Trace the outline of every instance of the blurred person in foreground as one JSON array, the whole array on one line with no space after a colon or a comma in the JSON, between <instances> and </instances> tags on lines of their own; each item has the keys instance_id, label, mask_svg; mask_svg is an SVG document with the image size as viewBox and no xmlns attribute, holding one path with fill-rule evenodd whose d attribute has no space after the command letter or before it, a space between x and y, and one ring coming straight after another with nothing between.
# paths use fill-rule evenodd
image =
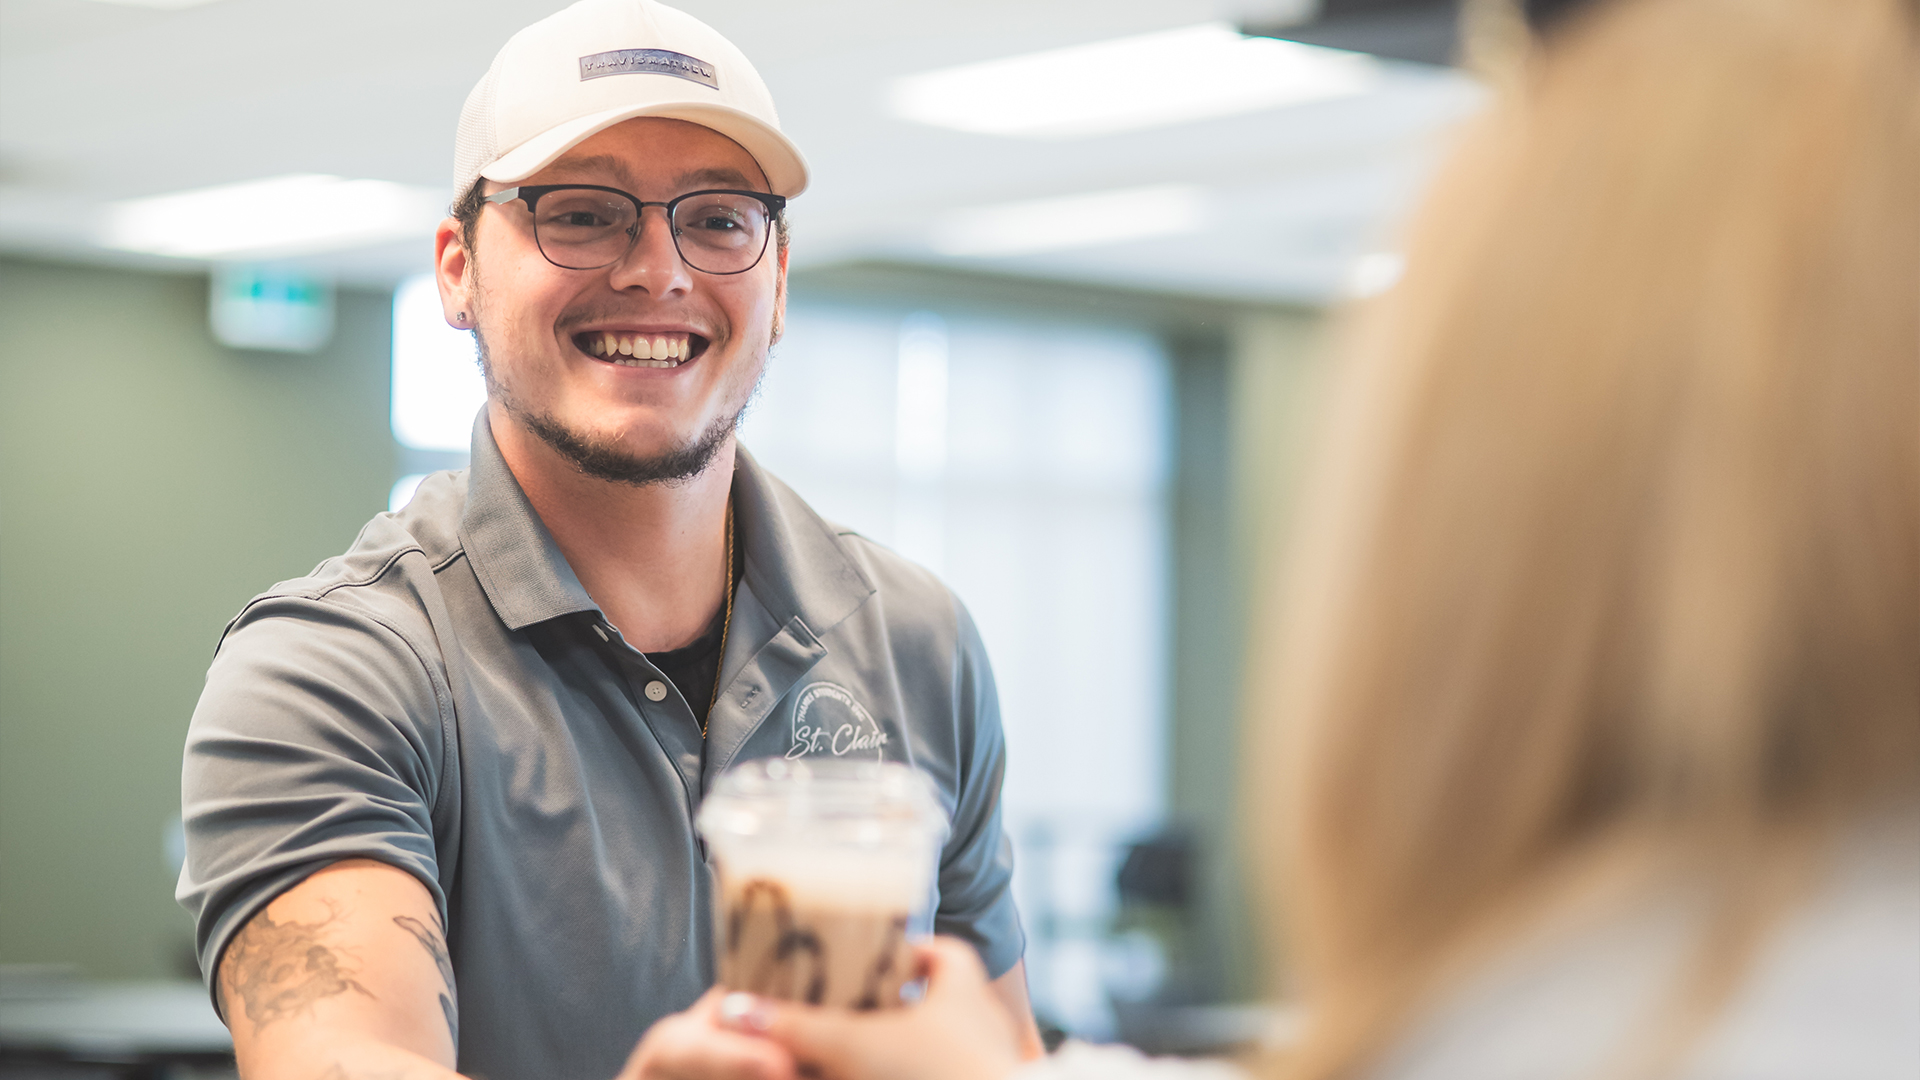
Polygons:
<instances>
[{"instance_id":1,"label":"blurred person in foreground","mask_svg":"<svg viewBox=\"0 0 1920 1080\"><path fill-rule=\"evenodd\" d=\"M455 1066L492 1080L603 1080L619 1071L652 1021L690 1006L712 982L713 873L691 823L715 777L737 760L839 758L912 762L930 777L953 828L939 855L934 926L965 938L997 977L991 992L1037 1057L999 800L1005 750L990 665L966 609L931 573L820 517L738 446L734 430L782 333L788 259L785 202L806 187L807 170L747 57L710 27L653 0L584 0L514 35L467 100L454 143L456 207L436 233L436 268L447 322L474 332L489 397L474 426L471 469L431 475L404 509L371 520L347 553L254 599L225 632L189 730L182 788L189 854L178 893L196 917L201 958L247 1079L451 1076ZM651 1046L629 1064L643 1076L739 1066L778 1051L738 1034L692 1046Z\"/></svg>"},{"instance_id":2,"label":"blurred person in foreground","mask_svg":"<svg viewBox=\"0 0 1920 1080\"><path fill-rule=\"evenodd\" d=\"M1404 281L1360 316L1286 616L1286 651L1248 754L1263 872L1285 901L1308 1021L1296 1045L1250 1068L1272 1077L1522 1080L1585 1076L1909 1080L1920 1074L1920 12L1910 0L1613 0L1574 10L1546 31L1520 80L1473 129L1415 222ZM931 948L926 1002L897 1015L865 1016L729 997L717 1011L837 1080L1198 1077L1230 1066L1144 1060L1122 1049L1077 1047L1024 1067L966 949Z\"/></svg>"}]
</instances>

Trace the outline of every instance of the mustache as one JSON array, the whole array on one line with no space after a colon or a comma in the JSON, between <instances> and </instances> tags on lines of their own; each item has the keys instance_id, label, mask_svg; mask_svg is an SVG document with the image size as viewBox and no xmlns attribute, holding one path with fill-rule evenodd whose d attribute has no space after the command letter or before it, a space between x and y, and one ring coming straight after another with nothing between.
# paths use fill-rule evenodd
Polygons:
<instances>
[{"instance_id":1,"label":"mustache","mask_svg":"<svg viewBox=\"0 0 1920 1080\"><path fill-rule=\"evenodd\" d=\"M625 320L638 322L655 321L676 322L695 328L702 336L713 338L724 332L724 327L715 326L711 320L697 318L669 309L636 309L631 305L596 304L566 311L556 319L555 329L569 333L594 323L615 323Z\"/></svg>"}]
</instances>

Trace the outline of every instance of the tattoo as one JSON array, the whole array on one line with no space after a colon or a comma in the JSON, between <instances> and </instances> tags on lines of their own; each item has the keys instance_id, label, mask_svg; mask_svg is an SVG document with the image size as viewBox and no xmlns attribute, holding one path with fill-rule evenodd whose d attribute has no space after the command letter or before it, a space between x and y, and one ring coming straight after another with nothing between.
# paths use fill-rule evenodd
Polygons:
<instances>
[{"instance_id":1,"label":"tattoo","mask_svg":"<svg viewBox=\"0 0 1920 1080\"><path fill-rule=\"evenodd\" d=\"M434 914L434 923L431 927L409 916L395 916L392 921L414 937L435 961L446 989L438 996L452 1043L457 1048L459 1043L457 1009L454 972L446 942L444 923L436 910Z\"/></svg>"},{"instance_id":2,"label":"tattoo","mask_svg":"<svg viewBox=\"0 0 1920 1080\"><path fill-rule=\"evenodd\" d=\"M341 916L338 906L328 901L329 916L315 923L275 922L264 909L253 917L229 946L222 968L228 999L238 999L256 1030L282 1018L309 1012L317 1001L352 990L370 998L375 996L353 978L358 969L350 965L352 953L321 943L322 931Z\"/></svg>"}]
</instances>

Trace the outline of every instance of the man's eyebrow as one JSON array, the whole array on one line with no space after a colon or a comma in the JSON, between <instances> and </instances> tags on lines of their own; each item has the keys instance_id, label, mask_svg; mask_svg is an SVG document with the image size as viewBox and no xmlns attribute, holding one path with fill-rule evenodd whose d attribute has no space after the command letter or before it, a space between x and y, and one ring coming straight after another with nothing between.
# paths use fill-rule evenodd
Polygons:
<instances>
[{"instance_id":1,"label":"man's eyebrow","mask_svg":"<svg viewBox=\"0 0 1920 1080\"><path fill-rule=\"evenodd\" d=\"M623 183L631 184L632 178L623 160L611 155L591 155L579 157L565 157L554 163L556 170L566 172L600 172L611 173L615 179Z\"/></svg>"},{"instance_id":2,"label":"man's eyebrow","mask_svg":"<svg viewBox=\"0 0 1920 1080\"><path fill-rule=\"evenodd\" d=\"M625 172L624 162L618 157L611 155L600 154L581 157L563 159L564 163L593 168L603 168L619 172Z\"/></svg>"},{"instance_id":3,"label":"man's eyebrow","mask_svg":"<svg viewBox=\"0 0 1920 1080\"><path fill-rule=\"evenodd\" d=\"M678 178L678 187L683 190L690 190L703 186L715 186L758 190L755 184L744 174L732 168L707 168L683 173Z\"/></svg>"}]
</instances>

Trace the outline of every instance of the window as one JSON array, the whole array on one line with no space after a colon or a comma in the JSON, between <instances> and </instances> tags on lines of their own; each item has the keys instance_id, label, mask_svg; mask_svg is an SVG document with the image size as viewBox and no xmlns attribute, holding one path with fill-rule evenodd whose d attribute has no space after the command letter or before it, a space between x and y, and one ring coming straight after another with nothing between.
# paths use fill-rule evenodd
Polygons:
<instances>
[{"instance_id":1,"label":"window","mask_svg":"<svg viewBox=\"0 0 1920 1080\"><path fill-rule=\"evenodd\" d=\"M1077 1034L1100 1036L1111 1031L1100 965L1121 843L1159 824L1164 810L1169 541L1166 518L1171 398L1169 363L1158 341L1143 333L1067 324L797 305L741 434L742 444L829 519L853 528L939 573L972 611L994 663L1009 747L1006 825L1016 844L1016 889L1030 938L1028 961L1036 1008Z\"/></svg>"},{"instance_id":2,"label":"window","mask_svg":"<svg viewBox=\"0 0 1920 1080\"><path fill-rule=\"evenodd\" d=\"M477 366L472 333L452 328L445 321L433 275L421 275L404 280L394 293L392 326L392 379L390 417L392 434L401 448L402 473L390 493L390 510L403 507L425 474L435 468L464 468L474 416L485 401L485 384Z\"/></svg>"}]
</instances>

